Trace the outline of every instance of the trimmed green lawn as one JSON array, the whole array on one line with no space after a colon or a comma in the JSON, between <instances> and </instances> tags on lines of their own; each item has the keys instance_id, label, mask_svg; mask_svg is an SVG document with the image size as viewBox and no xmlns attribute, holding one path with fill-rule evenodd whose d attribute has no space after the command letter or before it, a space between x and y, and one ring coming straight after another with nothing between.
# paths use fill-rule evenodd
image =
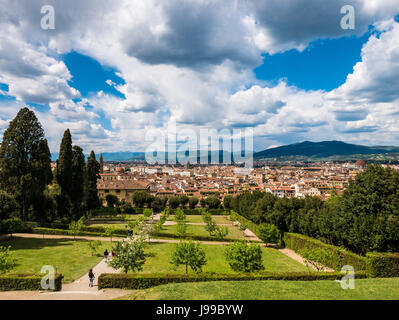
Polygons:
<instances>
[{"instance_id":1,"label":"trimmed green lawn","mask_svg":"<svg viewBox=\"0 0 399 320\"><path fill-rule=\"evenodd\" d=\"M280 281L276 280L256 281L242 281L190 283L177 283L164 285L144 290L137 290L132 294L119 298L122 300L134 300L138 299L157 300L357 300L399 300L399 278L391 278L389 279L363 279L355 280L355 289L342 289L339 283L330 280L314 281Z\"/></svg>"},{"instance_id":2,"label":"trimmed green lawn","mask_svg":"<svg viewBox=\"0 0 399 320\"><path fill-rule=\"evenodd\" d=\"M205 225L191 225L187 224L187 239L191 236L201 236L210 237L209 232L205 230ZM245 239L245 235L243 231L239 230L240 229L234 226L227 226L227 227L229 231L228 236L227 234L226 239L243 240ZM170 225L168 226L163 226L163 230L162 230L158 233L162 234L177 234L177 225Z\"/></svg>"},{"instance_id":3,"label":"trimmed green lawn","mask_svg":"<svg viewBox=\"0 0 399 320\"><path fill-rule=\"evenodd\" d=\"M0 241L0 246L11 247L18 264L16 268L9 273L15 274L40 273L42 266L47 265L57 267L58 273L64 274L64 282L70 282L79 278L85 274L91 268L100 262L102 258L102 254L106 248L110 251L112 245L108 242L103 243L98 250L98 256L92 256L86 240L52 239L22 238L15 238Z\"/></svg>"},{"instance_id":4,"label":"trimmed green lawn","mask_svg":"<svg viewBox=\"0 0 399 320\"><path fill-rule=\"evenodd\" d=\"M202 216L200 215L186 215L186 219L187 223L202 223L204 222ZM218 224L232 224L232 222L228 220L228 216L214 215L212 217L216 222ZM170 221L175 221L175 219L174 215L170 215L167 220Z\"/></svg>"},{"instance_id":5,"label":"trimmed green lawn","mask_svg":"<svg viewBox=\"0 0 399 320\"><path fill-rule=\"evenodd\" d=\"M151 244L147 247L146 251L149 255L143 269L142 273L168 273L173 274L186 272L184 266L180 266L177 270L173 270L173 266L169 263L171 256L176 244L166 243L160 244ZM267 272L308 272L307 268L301 264L279 252L278 250L270 248L262 248L263 254L263 264ZM220 245L200 245L205 251L208 263L203 268L203 272L226 273L234 273L228 264L225 259L224 253L226 246Z\"/></svg>"}]
</instances>

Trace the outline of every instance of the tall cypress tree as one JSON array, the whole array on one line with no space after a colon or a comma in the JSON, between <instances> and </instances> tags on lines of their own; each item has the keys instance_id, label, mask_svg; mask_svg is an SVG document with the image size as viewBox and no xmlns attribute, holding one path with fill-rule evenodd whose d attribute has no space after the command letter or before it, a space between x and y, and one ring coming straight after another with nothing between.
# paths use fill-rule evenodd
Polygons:
<instances>
[{"instance_id":1,"label":"tall cypress tree","mask_svg":"<svg viewBox=\"0 0 399 320\"><path fill-rule=\"evenodd\" d=\"M100 201L98 196L97 183L100 171L100 164L97 162L94 151L91 151L90 157L88 158L86 166L86 208L90 210L91 209L97 209L100 205Z\"/></svg>"},{"instance_id":2,"label":"tall cypress tree","mask_svg":"<svg viewBox=\"0 0 399 320\"><path fill-rule=\"evenodd\" d=\"M44 137L44 131L34 112L26 108L22 108L11 122L4 134L0 149L0 187L14 196L20 204L21 210L21 218L25 221L28 217L28 210L37 197L41 195L44 189L51 181L51 158L48 146L47 141Z\"/></svg>"},{"instance_id":3,"label":"tall cypress tree","mask_svg":"<svg viewBox=\"0 0 399 320\"><path fill-rule=\"evenodd\" d=\"M84 198L85 171L86 170L85 165L85 157L82 149L78 146L73 146L72 169L72 186L71 199L75 213L78 213L82 211L82 205Z\"/></svg>"},{"instance_id":4,"label":"tall cypress tree","mask_svg":"<svg viewBox=\"0 0 399 320\"><path fill-rule=\"evenodd\" d=\"M72 187L73 189L72 180L72 161L73 157L72 146L72 140L69 128L64 133L64 135L60 147L60 151L59 155L57 171L57 181L61 189L61 194L67 198L71 199Z\"/></svg>"}]
</instances>

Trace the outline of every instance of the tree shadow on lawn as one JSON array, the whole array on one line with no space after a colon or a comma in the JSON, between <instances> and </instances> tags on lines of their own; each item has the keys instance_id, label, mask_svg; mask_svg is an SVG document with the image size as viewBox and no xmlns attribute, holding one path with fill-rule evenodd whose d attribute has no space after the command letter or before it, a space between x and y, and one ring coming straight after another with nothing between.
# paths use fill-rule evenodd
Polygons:
<instances>
[{"instance_id":1,"label":"tree shadow on lawn","mask_svg":"<svg viewBox=\"0 0 399 320\"><path fill-rule=\"evenodd\" d=\"M37 250L42 249L46 247L54 247L69 246L73 246L74 242L79 243L84 243L82 242L88 243L88 240L79 239L75 241L72 239L50 239L28 238L21 238L12 236L14 237L5 239L0 241L0 246L6 247L11 246L11 251L24 250Z\"/></svg>"}]
</instances>

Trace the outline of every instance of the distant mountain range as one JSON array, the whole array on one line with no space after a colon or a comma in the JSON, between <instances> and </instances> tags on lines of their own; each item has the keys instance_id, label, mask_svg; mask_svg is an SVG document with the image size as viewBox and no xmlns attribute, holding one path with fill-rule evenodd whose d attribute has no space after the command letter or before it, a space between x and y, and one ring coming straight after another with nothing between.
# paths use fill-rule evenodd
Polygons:
<instances>
[{"instance_id":1,"label":"distant mountain range","mask_svg":"<svg viewBox=\"0 0 399 320\"><path fill-rule=\"evenodd\" d=\"M331 141L315 142L305 141L303 142L277 147L254 153L254 160L275 158L282 159L293 159L297 158L306 159L336 159L351 159L357 156L361 158L373 156L383 156L394 155L395 158L399 159L399 147L389 146L366 146L346 143L339 141ZM103 153L104 161L124 162L131 161L145 161L145 152L115 152L113 153ZM226 151L214 151L208 153L207 163L217 163L217 161L211 161L211 159L219 159L219 163L230 158L233 163L233 154ZM189 162L194 163L207 162L200 159L206 160L206 155L201 157L198 150L197 154L188 159ZM55 161L58 159L58 153L52 153L52 160ZM179 155L182 158L188 156L188 152L180 152ZM160 152L158 156L163 157L168 161L168 155ZM96 154L97 160L100 154Z\"/></svg>"},{"instance_id":2,"label":"distant mountain range","mask_svg":"<svg viewBox=\"0 0 399 320\"><path fill-rule=\"evenodd\" d=\"M254 154L254 159L260 159L290 157L326 158L337 156L346 157L344 156L361 155L381 155L386 154L399 153L399 148L391 146L366 146L346 143L339 141L332 141L314 142L307 141L268 149Z\"/></svg>"}]
</instances>

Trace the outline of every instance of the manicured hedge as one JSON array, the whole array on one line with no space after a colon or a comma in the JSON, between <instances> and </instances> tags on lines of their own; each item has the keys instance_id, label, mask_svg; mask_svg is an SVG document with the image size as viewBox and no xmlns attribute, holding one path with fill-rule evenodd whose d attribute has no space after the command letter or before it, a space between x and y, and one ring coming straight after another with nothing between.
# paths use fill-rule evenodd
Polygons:
<instances>
[{"instance_id":1,"label":"manicured hedge","mask_svg":"<svg viewBox=\"0 0 399 320\"><path fill-rule=\"evenodd\" d=\"M344 265L349 265L353 267L356 272L360 270L366 270L366 266L367 258L358 255L339 247L326 244L320 241L300 234L290 233L285 233L283 237L284 242L286 247L289 248L298 253L305 247L319 248L323 248L328 250L333 257L333 264L329 263L330 262L322 263L326 266L332 268L337 271L341 270Z\"/></svg>"},{"instance_id":2,"label":"manicured hedge","mask_svg":"<svg viewBox=\"0 0 399 320\"><path fill-rule=\"evenodd\" d=\"M367 258L368 258L366 270L367 276L373 278L378 277L382 278L395 277L399 277L399 253L377 253L371 252L373 253L367 253Z\"/></svg>"},{"instance_id":3,"label":"manicured hedge","mask_svg":"<svg viewBox=\"0 0 399 320\"><path fill-rule=\"evenodd\" d=\"M0 291L28 290L30 291L43 290L41 287L41 281L44 275L6 275L4 276L0 276ZM62 287L62 281L63 277L60 273L55 276L55 291L61 291Z\"/></svg>"},{"instance_id":4,"label":"manicured hedge","mask_svg":"<svg viewBox=\"0 0 399 320\"><path fill-rule=\"evenodd\" d=\"M237 213L238 212L232 211L231 214L232 217L242 225L246 225L250 231L251 231L255 234L259 233L258 232L258 225L242 216Z\"/></svg>"},{"instance_id":5,"label":"manicured hedge","mask_svg":"<svg viewBox=\"0 0 399 320\"><path fill-rule=\"evenodd\" d=\"M342 279L343 274L334 272L335 273L272 273L250 274L221 274L205 273L182 275L158 274L101 274L98 279L98 283L99 289L109 288L132 289L144 289L169 283L195 282L216 281L238 281L261 280L289 280L294 281L299 280L303 281L324 280L338 280ZM365 278L365 274L361 272L356 274L356 278Z\"/></svg>"}]
</instances>

